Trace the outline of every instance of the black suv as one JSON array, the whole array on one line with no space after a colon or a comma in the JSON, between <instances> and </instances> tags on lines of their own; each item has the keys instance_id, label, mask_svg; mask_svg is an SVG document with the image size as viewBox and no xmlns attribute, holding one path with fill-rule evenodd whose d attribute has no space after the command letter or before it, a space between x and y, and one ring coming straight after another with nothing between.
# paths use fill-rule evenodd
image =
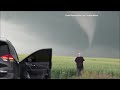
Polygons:
<instances>
[{"instance_id":1,"label":"black suv","mask_svg":"<svg viewBox=\"0 0 120 90\"><path fill-rule=\"evenodd\" d=\"M51 48L43 49L37 51L33 53L24 59L20 62L19 63L19 59L18 56L14 47L11 43L10 41L6 40L0 40L0 79L50 79L51 77L51 73L52 61L51 63L52 55L52 50Z\"/></svg>"}]
</instances>

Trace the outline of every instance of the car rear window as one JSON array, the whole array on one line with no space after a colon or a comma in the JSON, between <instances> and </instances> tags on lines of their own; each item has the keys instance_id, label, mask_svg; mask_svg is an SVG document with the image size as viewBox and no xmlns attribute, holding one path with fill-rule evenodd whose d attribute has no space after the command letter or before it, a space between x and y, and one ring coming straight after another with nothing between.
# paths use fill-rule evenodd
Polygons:
<instances>
[{"instance_id":1,"label":"car rear window","mask_svg":"<svg viewBox=\"0 0 120 90\"><path fill-rule=\"evenodd\" d=\"M2 56L8 54L9 54L8 45L6 43L2 42L0 42L0 56Z\"/></svg>"}]
</instances>

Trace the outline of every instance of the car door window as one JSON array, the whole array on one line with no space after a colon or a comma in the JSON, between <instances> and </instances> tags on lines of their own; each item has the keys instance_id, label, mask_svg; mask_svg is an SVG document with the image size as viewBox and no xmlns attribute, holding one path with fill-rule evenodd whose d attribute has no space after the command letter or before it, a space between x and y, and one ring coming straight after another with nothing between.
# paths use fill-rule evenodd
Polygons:
<instances>
[{"instance_id":1,"label":"car door window","mask_svg":"<svg viewBox=\"0 0 120 90\"><path fill-rule=\"evenodd\" d=\"M9 54L8 45L7 45L4 43L0 43L0 56L4 55Z\"/></svg>"}]
</instances>

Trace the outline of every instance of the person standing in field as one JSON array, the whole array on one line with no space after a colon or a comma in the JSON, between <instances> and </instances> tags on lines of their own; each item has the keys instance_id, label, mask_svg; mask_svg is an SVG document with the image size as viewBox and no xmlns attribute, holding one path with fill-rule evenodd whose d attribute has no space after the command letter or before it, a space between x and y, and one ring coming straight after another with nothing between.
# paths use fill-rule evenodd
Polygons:
<instances>
[{"instance_id":1,"label":"person standing in field","mask_svg":"<svg viewBox=\"0 0 120 90\"><path fill-rule=\"evenodd\" d=\"M81 53L78 53L78 55L75 60L77 69L77 75L80 76L81 74L81 70L82 72L84 68L83 63L85 61L83 57L82 58Z\"/></svg>"}]
</instances>

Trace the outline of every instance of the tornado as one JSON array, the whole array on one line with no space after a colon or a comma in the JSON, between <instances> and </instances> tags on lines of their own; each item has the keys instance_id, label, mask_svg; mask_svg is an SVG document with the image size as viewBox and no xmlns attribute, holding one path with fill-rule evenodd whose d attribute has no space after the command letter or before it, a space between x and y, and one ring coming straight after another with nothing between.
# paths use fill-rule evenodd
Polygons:
<instances>
[{"instance_id":1,"label":"tornado","mask_svg":"<svg viewBox=\"0 0 120 90\"><path fill-rule=\"evenodd\" d=\"M66 13L68 14L72 16L73 16L73 17L77 22L86 34L88 36L89 44L89 49L92 45L92 43L94 36L96 25L96 20L98 15L99 17L98 13L99 15L99 12L94 12L96 11L92 12L94 11L70 11Z\"/></svg>"}]
</instances>

